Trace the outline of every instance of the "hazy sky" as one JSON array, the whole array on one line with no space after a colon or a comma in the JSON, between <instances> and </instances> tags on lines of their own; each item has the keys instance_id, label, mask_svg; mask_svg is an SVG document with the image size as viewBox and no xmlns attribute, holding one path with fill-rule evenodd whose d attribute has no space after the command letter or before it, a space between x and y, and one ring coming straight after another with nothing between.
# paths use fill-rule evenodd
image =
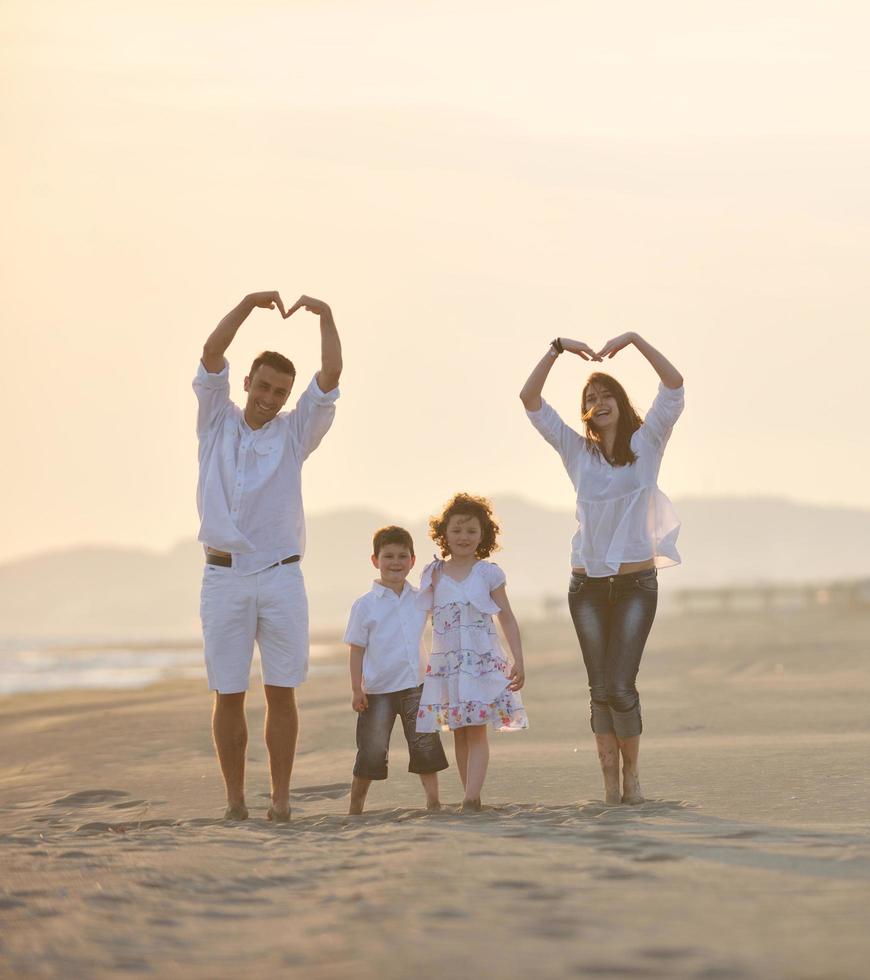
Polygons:
<instances>
[{"instance_id":1,"label":"hazy sky","mask_svg":"<svg viewBox=\"0 0 870 980\"><path fill-rule=\"evenodd\" d=\"M276 288L290 301L303 291L331 302L344 343L345 373L335 426L305 469L308 511L360 504L403 518L429 512L453 491L512 492L570 511L573 494L557 457L526 421L516 394L551 337L560 333L596 345L634 328L665 352L687 376L687 408L666 455L661 484L670 495L783 495L806 502L869 505L865 410L870 344L866 282L870 237L870 116L867 111L869 9L861 2L521 2L166 2L132 5L7 0L0 9L6 202L0 271L4 304L2 394L7 430L0 559L88 541L165 547L196 532L194 402L190 384L203 341L220 317L248 291ZM292 356L305 382L317 368L319 342L316 318L257 312L229 350L235 395L253 355L269 346ZM566 356L556 365L545 395L570 420L588 365ZM609 362L643 411L655 392L656 378L635 351Z\"/></svg>"}]
</instances>

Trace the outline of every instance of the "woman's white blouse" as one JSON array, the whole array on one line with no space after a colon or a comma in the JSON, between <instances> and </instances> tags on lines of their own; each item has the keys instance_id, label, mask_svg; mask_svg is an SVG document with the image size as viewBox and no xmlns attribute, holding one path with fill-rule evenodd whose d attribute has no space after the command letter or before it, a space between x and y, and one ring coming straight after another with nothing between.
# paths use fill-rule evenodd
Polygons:
<instances>
[{"instance_id":1,"label":"woman's white blouse","mask_svg":"<svg viewBox=\"0 0 870 980\"><path fill-rule=\"evenodd\" d=\"M621 564L654 559L656 567L665 567L681 562L675 544L681 525L670 501L658 488L657 481L664 450L674 425L684 408L684 388L671 389L660 383L658 393L641 426L632 434L631 447L638 459L631 465L612 467L600 453L589 452L585 438L565 424L556 411L544 400L539 411L526 411L530 421L559 454L577 494L576 515L579 527L572 541L571 566L583 568L590 577L602 577L617 574Z\"/></svg>"}]
</instances>

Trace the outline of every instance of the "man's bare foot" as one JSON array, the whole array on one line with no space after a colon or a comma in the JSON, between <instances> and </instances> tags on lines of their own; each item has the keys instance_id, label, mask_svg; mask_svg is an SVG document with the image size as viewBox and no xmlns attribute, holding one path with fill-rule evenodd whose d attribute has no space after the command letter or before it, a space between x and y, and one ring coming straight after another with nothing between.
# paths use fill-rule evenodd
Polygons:
<instances>
[{"instance_id":1,"label":"man's bare foot","mask_svg":"<svg viewBox=\"0 0 870 980\"><path fill-rule=\"evenodd\" d=\"M427 801L426 810L430 812L437 812L441 811L442 807L440 801L437 800L433 801Z\"/></svg>"},{"instance_id":2,"label":"man's bare foot","mask_svg":"<svg viewBox=\"0 0 870 980\"><path fill-rule=\"evenodd\" d=\"M623 791L621 800L622 804L635 805L645 802L641 788L637 772L630 772L623 769Z\"/></svg>"},{"instance_id":3,"label":"man's bare foot","mask_svg":"<svg viewBox=\"0 0 870 980\"><path fill-rule=\"evenodd\" d=\"M249 814L247 807L243 804L237 804L233 805L228 805L225 811L224 820L231 821L242 821L248 819Z\"/></svg>"},{"instance_id":4,"label":"man's bare foot","mask_svg":"<svg viewBox=\"0 0 870 980\"><path fill-rule=\"evenodd\" d=\"M619 770L618 766L609 768L603 772L604 778L605 800L606 804L620 804L622 800L619 781Z\"/></svg>"},{"instance_id":5,"label":"man's bare foot","mask_svg":"<svg viewBox=\"0 0 870 980\"><path fill-rule=\"evenodd\" d=\"M285 808L283 807L271 806L267 812L267 819L273 822L280 823L288 823L291 819L291 810L289 806Z\"/></svg>"},{"instance_id":6,"label":"man's bare foot","mask_svg":"<svg viewBox=\"0 0 870 980\"><path fill-rule=\"evenodd\" d=\"M472 800L464 799L460 807L460 813L470 813L481 812L482 806L480 799L478 798Z\"/></svg>"}]
</instances>

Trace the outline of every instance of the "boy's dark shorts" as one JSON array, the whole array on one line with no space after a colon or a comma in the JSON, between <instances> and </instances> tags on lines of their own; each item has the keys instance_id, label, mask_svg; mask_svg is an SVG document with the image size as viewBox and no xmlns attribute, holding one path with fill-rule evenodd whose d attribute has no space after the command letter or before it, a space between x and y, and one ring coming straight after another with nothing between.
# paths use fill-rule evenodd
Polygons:
<instances>
[{"instance_id":1,"label":"boy's dark shorts","mask_svg":"<svg viewBox=\"0 0 870 980\"><path fill-rule=\"evenodd\" d=\"M397 715L401 718L410 755L408 771L419 774L435 773L449 767L438 733L417 733L416 728L417 715L422 690L421 686L383 694L368 694L368 708L358 715L356 736L358 749L353 776L374 780L385 780L388 775L388 761L390 737Z\"/></svg>"}]
</instances>

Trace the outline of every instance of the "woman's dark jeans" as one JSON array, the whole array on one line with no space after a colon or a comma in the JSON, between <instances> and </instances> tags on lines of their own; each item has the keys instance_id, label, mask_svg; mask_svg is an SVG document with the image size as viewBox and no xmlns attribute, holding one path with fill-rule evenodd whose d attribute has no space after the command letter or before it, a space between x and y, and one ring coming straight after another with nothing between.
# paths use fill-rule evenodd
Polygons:
<instances>
[{"instance_id":1,"label":"woman's dark jeans","mask_svg":"<svg viewBox=\"0 0 870 980\"><path fill-rule=\"evenodd\" d=\"M644 571L601 578L573 572L570 579L568 599L570 612L580 644L587 672L591 698L591 724L596 735L615 734L620 740L640 735L642 730L639 696L635 683L644 647L654 619L657 605L657 574L655 568Z\"/></svg>"}]
</instances>

